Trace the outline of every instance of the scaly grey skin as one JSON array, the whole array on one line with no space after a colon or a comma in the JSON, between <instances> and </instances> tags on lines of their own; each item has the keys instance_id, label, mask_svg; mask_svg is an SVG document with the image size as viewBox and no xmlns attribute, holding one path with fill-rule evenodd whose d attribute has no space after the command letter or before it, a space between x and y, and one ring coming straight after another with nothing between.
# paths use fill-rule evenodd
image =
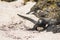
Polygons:
<instances>
[{"instance_id":1,"label":"scaly grey skin","mask_svg":"<svg viewBox=\"0 0 60 40\"><path fill-rule=\"evenodd\" d=\"M30 18L23 16L19 14L17 14L17 15L30 21L35 24L32 29L31 28L26 30L33 30L32 31L36 30L40 32L45 30L48 31L49 31L49 27L51 32L51 27L52 29L54 29L52 27L54 27L51 25L55 25L54 26L57 25L59 25L60 24L60 20L53 19L47 18L40 18L38 21L38 22ZM56 29L57 26L55 28L54 30L53 30L52 31L53 32L57 32L55 31L54 31ZM60 28L58 28L59 29L60 31ZM32 22L32 20L33 20L33 21ZM47 26L46 27L46 25L47 25ZM59 31L58 30L58 32L59 32Z\"/></svg>"}]
</instances>

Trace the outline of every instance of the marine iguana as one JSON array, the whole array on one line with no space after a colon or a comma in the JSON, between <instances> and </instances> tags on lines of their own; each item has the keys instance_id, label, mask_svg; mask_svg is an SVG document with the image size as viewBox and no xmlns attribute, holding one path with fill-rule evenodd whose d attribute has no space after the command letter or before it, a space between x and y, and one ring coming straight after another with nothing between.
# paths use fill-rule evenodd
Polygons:
<instances>
[{"instance_id":1,"label":"marine iguana","mask_svg":"<svg viewBox=\"0 0 60 40\"><path fill-rule=\"evenodd\" d=\"M46 25L47 23L44 19L40 19L37 21L34 20L25 16L18 14L17 15L19 16L30 21L35 24L32 29L31 28L27 30L32 30L42 31L46 29ZM39 29L38 30L38 28L39 28Z\"/></svg>"}]
</instances>

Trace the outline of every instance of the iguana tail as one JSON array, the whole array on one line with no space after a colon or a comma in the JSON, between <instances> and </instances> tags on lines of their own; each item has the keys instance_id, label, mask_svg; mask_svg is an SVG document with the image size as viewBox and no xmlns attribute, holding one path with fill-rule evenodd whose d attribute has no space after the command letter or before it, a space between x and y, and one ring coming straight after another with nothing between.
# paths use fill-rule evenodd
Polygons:
<instances>
[{"instance_id":1,"label":"iguana tail","mask_svg":"<svg viewBox=\"0 0 60 40\"><path fill-rule=\"evenodd\" d=\"M28 17L18 14L17 15L19 16L30 21L35 24L38 22Z\"/></svg>"}]
</instances>

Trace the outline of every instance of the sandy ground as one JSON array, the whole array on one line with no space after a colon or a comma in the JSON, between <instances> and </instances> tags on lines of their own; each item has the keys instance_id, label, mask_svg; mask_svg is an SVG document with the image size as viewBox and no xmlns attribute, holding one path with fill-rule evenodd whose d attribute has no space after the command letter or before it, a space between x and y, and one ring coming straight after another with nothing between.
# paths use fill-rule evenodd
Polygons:
<instances>
[{"instance_id":1,"label":"sandy ground","mask_svg":"<svg viewBox=\"0 0 60 40\"><path fill-rule=\"evenodd\" d=\"M26 15L26 13L30 11L30 9L35 3L30 2L28 3L26 4L28 5L23 5L21 1L19 2L20 1L16 2L9 3L5 2L0 2L0 40L60 40L60 33L53 34L52 32L48 32L44 31L43 32L31 31L25 30L28 28L32 28L34 24L29 21L18 16L16 15L19 14L25 15L36 20L37 21L39 19L32 15Z\"/></svg>"}]
</instances>

